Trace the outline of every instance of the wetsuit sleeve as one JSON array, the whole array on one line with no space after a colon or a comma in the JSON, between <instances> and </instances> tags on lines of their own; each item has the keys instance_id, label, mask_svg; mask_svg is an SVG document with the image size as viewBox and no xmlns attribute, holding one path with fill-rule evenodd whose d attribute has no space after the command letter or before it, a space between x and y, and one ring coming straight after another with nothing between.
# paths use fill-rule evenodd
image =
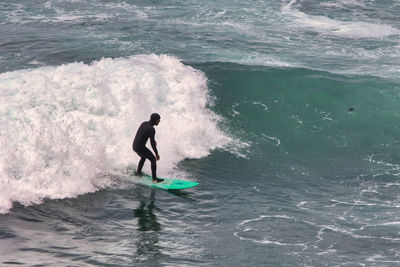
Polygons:
<instances>
[{"instance_id":1,"label":"wetsuit sleeve","mask_svg":"<svg viewBox=\"0 0 400 267\"><path fill-rule=\"evenodd\" d=\"M158 151L156 147L155 136L155 131L153 128L153 132L152 130L150 137L150 141L152 148L156 155L158 155Z\"/></svg>"}]
</instances>

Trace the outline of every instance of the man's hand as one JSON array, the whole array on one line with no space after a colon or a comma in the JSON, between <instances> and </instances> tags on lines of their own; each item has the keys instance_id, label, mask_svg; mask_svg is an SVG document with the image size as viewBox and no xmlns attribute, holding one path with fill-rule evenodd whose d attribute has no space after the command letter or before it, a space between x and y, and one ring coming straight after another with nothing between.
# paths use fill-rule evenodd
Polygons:
<instances>
[{"instance_id":1,"label":"man's hand","mask_svg":"<svg viewBox=\"0 0 400 267\"><path fill-rule=\"evenodd\" d=\"M160 160L160 158L159 154L156 154L156 160Z\"/></svg>"}]
</instances>

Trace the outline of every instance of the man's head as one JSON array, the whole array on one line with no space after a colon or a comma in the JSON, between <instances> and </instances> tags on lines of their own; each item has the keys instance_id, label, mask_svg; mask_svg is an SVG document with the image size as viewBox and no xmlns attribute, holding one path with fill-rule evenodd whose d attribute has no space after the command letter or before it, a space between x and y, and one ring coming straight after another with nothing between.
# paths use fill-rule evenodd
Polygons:
<instances>
[{"instance_id":1,"label":"man's head","mask_svg":"<svg viewBox=\"0 0 400 267\"><path fill-rule=\"evenodd\" d=\"M151 113L150 121L152 125L158 125L160 121L161 118L159 114L155 113L153 113L152 115Z\"/></svg>"}]
</instances>

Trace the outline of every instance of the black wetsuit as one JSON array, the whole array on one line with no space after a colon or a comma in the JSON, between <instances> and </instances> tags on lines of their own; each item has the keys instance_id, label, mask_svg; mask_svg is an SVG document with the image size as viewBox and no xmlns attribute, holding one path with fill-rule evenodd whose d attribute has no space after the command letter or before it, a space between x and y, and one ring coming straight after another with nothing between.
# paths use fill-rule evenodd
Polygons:
<instances>
[{"instance_id":1,"label":"black wetsuit","mask_svg":"<svg viewBox=\"0 0 400 267\"><path fill-rule=\"evenodd\" d=\"M147 121L142 123L137 132L133 142L132 148L141 158L138 165L137 172L140 175L145 161L148 158L151 162L152 178L157 180L156 171L156 158L152 152L146 147L147 140L150 138L150 142L154 152L158 156L158 151L156 147L155 136L155 130L153 126L157 123L152 121L151 121Z\"/></svg>"}]
</instances>

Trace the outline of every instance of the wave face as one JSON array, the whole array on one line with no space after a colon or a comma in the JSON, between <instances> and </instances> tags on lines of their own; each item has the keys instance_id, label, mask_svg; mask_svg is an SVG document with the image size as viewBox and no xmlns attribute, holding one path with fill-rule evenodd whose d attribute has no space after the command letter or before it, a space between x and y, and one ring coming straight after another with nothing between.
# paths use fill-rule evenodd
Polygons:
<instances>
[{"instance_id":1,"label":"wave face","mask_svg":"<svg viewBox=\"0 0 400 267\"><path fill-rule=\"evenodd\" d=\"M103 59L88 65L81 63L68 64L57 67L48 67L4 73L0 75L0 142L2 149L0 153L0 168L2 193L0 201L0 211L5 212L12 207L12 202L16 201L26 205L39 202L44 198L59 198L72 197L108 186L113 182L104 175L116 169L121 170L132 164L136 166L137 156L131 151L131 143L136 130L142 121L149 120L150 113L157 112L161 114L163 122L156 128L160 154L163 160L159 162L159 174L164 175L171 171L178 162L186 158L199 158L208 155L210 150L226 145L231 139L217 127L219 117L207 108L211 101L207 87L207 80L203 73L185 65L175 58L170 56L140 55L128 58L110 59Z\"/></svg>"},{"instance_id":2,"label":"wave face","mask_svg":"<svg viewBox=\"0 0 400 267\"><path fill-rule=\"evenodd\" d=\"M209 63L196 66L207 74L208 79L218 81L212 87L218 100L216 103L222 116L229 119L229 125L242 141L251 145L248 156L253 160L259 160L258 164L272 166L265 171L278 173L285 169L289 172L292 165L301 165L313 173L321 171L323 175L344 174L348 170L374 173L377 166L371 161L395 164L399 161L398 152L400 148L397 140L400 133L397 124L400 114L396 108L399 102L399 84L387 80L369 76L351 76L339 75L307 69L255 67L226 63ZM365 166L367 162L372 164Z\"/></svg>"}]
</instances>

